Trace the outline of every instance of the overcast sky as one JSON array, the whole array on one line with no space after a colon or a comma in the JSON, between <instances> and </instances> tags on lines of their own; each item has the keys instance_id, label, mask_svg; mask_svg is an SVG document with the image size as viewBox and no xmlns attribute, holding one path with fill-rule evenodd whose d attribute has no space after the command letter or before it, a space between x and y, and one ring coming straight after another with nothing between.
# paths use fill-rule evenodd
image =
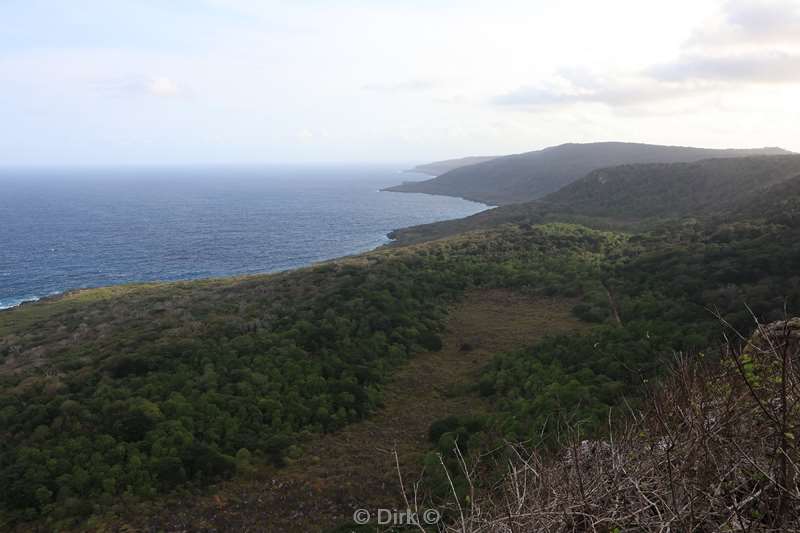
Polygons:
<instances>
[{"instance_id":1,"label":"overcast sky","mask_svg":"<svg viewBox=\"0 0 800 533\"><path fill-rule=\"evenodd\" d=\"M716 147L780 146L800 151L800 0L674 0L658 2L635 0L576 1L378 0L0 0L0 164L75 164L319 162L412 162L462 156L514 153L560 143L617 140Z\"/></svg>"}]
</instances>

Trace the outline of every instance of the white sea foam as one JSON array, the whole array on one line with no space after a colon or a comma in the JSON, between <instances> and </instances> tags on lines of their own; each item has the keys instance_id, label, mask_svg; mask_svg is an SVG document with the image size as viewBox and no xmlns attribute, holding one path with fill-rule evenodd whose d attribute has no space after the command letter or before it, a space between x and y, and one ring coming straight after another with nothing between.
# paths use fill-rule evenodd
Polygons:
<instances>
[{"instance_id":1,"label":"white sea foam","mask_svg":"<svg viewBox=\"0 0 800 533\"><path fill-rule=\"evenodd\" d=\"M21 305L22 303L38 301L41 298L38 296L26 296L26 297L10 299L0 300L0 310L9 309Z\"/></svg>"}]
</instances>

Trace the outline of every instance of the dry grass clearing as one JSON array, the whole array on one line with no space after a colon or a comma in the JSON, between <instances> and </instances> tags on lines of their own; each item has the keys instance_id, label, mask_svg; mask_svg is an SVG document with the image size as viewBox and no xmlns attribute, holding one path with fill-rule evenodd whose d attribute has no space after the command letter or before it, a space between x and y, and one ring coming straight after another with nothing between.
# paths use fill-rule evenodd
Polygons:
<instances>
[{"instance_id":1,"label":"dry grass clearing","mask_svg":"<svg viewBox=\"0 0 800 533\"><path fill-rule=\"evenodd\" d=\"M431 422L444 417L485 411L488 407L471 389L480 371L495 353L532 343L542 336L587 327L570 316L573 301L536 298L504 290L471 291L450 313L442 351L418 355L396 373L385 388L384 406L367 419L334 433L319 437L306 444L305 453L300 460L283 469L265 469L246 479L239 478L212 488L213 494L184 501L174 497L152 517L132 520L131 525L140 528L173 531L185 530L250 531L323 531L349 521L354 510L360 508L402 508L393 451L397 450L402 466L416 467L428 449L427 432Z\"/></svg>"}]
</instances>

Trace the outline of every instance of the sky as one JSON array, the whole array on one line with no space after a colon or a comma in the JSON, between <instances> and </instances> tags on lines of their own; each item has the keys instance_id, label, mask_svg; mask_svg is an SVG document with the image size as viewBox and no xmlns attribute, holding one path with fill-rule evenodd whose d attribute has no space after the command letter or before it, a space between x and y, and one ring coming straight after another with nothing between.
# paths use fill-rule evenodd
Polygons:
<instances>
[{"instance_id":1,"label":"sky","mask_svg":"<svg viewBox=\"0 0 800 533\"><path fill-rule=\"evenodd\" d=\"M614 140L713 147L779 146L800 152L800 0L543 1L411 0L0 0L0 165L46 165L417 162L463 156L517 153L563 143Z\"/></svg>"}]
</instances>

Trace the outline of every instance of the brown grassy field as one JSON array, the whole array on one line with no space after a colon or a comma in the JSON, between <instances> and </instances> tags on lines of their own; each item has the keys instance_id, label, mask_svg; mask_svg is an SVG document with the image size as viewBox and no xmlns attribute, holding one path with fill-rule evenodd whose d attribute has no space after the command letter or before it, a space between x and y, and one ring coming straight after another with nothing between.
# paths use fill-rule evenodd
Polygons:
<instances>
[{"instance_id":1,"label":"brown grassy field","mask_svg":"<svg viewBox=\"0 0 800 533\"><path fill-rule=\"evenodd\" d=\"M314 438L307 442L302 458L282 469L261 468L246 479L240 477L212 488L204 496L172 497L146 512L139 509L125 518L125 527L153 530L280 531L323 531L348 522L357 508L403 508L397 473L395 451L407 482L413 483L423 456L429 448L426 432L433 421L448 416L482 412L489 408L472 388L480 371L496 353L532 343L544 335L565 332L587 327L570 316L572 301L537 298L505 290L472 291L451 311L442 351L420 354L399 370L385 388L383 407L367 419L335 433ZM115 519L112 528L124 525Z\"/></svg>"}]
</instances>

